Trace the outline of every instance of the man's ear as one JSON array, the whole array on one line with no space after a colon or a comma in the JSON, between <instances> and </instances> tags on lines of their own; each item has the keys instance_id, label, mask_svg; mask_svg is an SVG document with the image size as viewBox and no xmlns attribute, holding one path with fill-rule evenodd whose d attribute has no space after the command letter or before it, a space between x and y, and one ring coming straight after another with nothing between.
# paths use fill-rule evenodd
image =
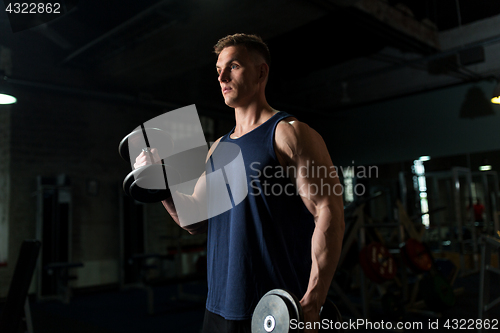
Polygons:
<instances>
[{"instance_id":1,"label":"man's ear","mask_svg":"<svg viewBox=\"0 0 500 333\"><path fill-rule=\"evenodd\" d=\"M269 67L264 61L259 67L259 78L260 80L264 80L268 78L267 77L269 72Z\"/></svg>"}]
</instances>

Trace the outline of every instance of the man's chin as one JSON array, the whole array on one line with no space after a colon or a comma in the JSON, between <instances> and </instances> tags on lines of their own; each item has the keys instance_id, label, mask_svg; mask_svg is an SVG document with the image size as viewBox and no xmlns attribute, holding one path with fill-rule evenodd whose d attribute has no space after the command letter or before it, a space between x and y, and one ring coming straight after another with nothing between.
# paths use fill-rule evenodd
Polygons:
<instances>
[{"instance_id":1,"label":"man's chin","mask_svg":"<svg viewBox=\"0 0 500 333\"><path fill-rule=\"evenodd\" d=\"M225 104L230 107L233 108L237 107L236 106L236 104L234 100L229 98L225 98Z\"/></svg>"}]
</instances>

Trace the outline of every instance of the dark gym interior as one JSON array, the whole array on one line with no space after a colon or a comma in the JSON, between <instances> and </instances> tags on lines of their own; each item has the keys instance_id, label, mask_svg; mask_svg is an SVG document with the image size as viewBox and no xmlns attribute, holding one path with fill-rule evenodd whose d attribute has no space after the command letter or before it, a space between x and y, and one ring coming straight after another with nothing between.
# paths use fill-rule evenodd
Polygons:
<instances>
[{"instance_id":1,"label":"dark gym interior","mask_svg":"<svg viewBox=\"0 0 500 333\"><path fill-rule=\"evenodd\" d=\"M60 15L16 14L14 1L0 2L0 93L16 97L15 104L0 104L0 318L21 319L14 332L83 333L201 332L207 295L206 234L192 235L177 226L160 203L139 203L125 194L121 185L132 166L121 159L117 147L125 136L149 119L194 103L208 144L230 131L235 122L234 110L224 104L217 78L213 46L221 37L238 32L258 34L268 45L272 58L266 94L271 107L288 112L315 129L323 138L342 182L346 225L341 258L328 294L346 322L367 319L375 325L362 330L382 332L431 331L452 329L455 322L464 329L480 331L500 329L500 191L497 171L500 167L500 108L493 98L500 96L500 2L496 0L318 0L236 1L152 0L134 1L60 0ZM383 321L395 324L390 328L376 326ZM370 261L372 255L384 259L375 264Z\"/></svg>"}]
</instances>

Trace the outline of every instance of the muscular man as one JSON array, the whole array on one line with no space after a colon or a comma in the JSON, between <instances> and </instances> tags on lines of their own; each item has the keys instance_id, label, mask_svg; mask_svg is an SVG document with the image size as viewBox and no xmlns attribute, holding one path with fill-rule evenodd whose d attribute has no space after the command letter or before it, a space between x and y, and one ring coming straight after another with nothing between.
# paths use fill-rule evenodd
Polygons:
<instances>
[{"instance_id":1,"label":"muscular man","mask_svg":"<svg viewBox=\"0 0 500 333\"><path fill-rule=\"evenodd\" d=\"M183 227L191 233L208 232L207 246L208 292L203 332L249 332L252 313L260 298L269 290L276 288L287 289L299 297L307 322L319 321L319 311L324 302L339 259L344 231L343 207L339 181L326 146L321 136L307 125L285 112L273 109L266 101L265 89L268 78L270 59L268 48L257 35L236 34L221 38L214 48L218 58L216 66L224 102L235 110L236 125L228 134L217 140L209 151L209 155L225 152L216 150L225 148L218 142L228 142L238 145L241 150L247 175L248 196L230 210L202 222ZM180 224L172 199L162 202L176 223ZM207 174L223 167L207 159ZM136 161L136 167L147 163L145 155L141 154ZM197 185L190 200L197 200L198 193L205 190Z\"/></svg>"}]
</instances>

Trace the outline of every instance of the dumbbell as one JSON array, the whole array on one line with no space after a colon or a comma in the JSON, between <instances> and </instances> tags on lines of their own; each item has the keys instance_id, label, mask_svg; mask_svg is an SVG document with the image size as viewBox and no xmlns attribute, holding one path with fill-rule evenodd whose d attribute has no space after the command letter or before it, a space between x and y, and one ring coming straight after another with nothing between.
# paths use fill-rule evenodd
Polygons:
<instances>
[{"instance_id":1,"label":"dumbbell","mask_svg":"<svg viewBox=\"0 0 500 333\"><path fill-rule=\"evenodd\" d=\"M154 164L141 167L129 173L125 178L123 182L123 189L126 194L138 202L149 203L159 202L168 198L171 197L168 180L166 174L168 173L172 183L178 184L180 181L180 176L176 170L165 164Z\"/></svg>"},{"instance_id":2,"label":"dumbbell","mask_svg":"<svg viewBox=\"0 0 500 333\"><path fill-rule=\"evenodd\" d=\"M163 158L160 164L154 164L143 166L130 172L125 178L123 182L123 189L126 194L137 201L145 203L159 202L168 198L171 196L167 175L171 183L180 184L180 176L178 172L170 166L165 164ZM127 135L119 144L119 153L122 158L129 162L131 156L137 156L143 151L149 154L150 160L154 161L151 151L151 143L156 143L159 156L170 156L173 152L173 142L171 137L167 132L157 128L145 128L141 125L141 129L135 131Z\"/></svg>"},{"instance_id":3,"label":"dumbbell","mask_svg":"<svg viewBox=\"0 0 500 333\"><path fill-rule=\"evenodd\" d=\"M251 333L276 333L303 332L302 325L297 324L305 322L302 308L298 299L293 293L280 289L273 289L265 294L258 303L252 315L251 328ZM327 299L320 312L320 324L327 322L328 324L320 325L324 329L326 325L330 328L339 327L335 329L333 331L341 332L342 320L340 313L335 305L331 300ZM328 329L331 333L332 330ZM321 328L319 331L322 332Z\"/></svg>"},{"instance_id":4,"label":"dumbbell","mask_svg":"<svg viewBox=\"0 0 500 333\"><path fill-rule=\"evenodd\" d=\"M144 150L149 153L150 151L151 144L154 144L159 156L168 156L172 155L174 147L173 140L169 133L163 130L156 128L146 128L142 125L141 128L132 132L123 138L119 145L119 154L126 162L131 161L130 156L136 157Z\"/></svg>"}]
</instances>

